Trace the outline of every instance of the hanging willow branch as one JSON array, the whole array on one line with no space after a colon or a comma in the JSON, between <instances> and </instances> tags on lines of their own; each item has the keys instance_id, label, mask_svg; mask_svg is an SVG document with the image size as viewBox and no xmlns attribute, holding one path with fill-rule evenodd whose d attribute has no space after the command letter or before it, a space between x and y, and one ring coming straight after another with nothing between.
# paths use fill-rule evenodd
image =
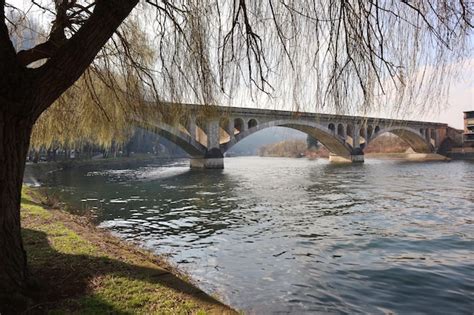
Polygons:
<instances>
[{"instance_id":1,"label":"hanging willow branch","mask_svg":"<svg viewBox=\"0 0 474 315\"><path fill-rule=\"evenodd\" d=\"M378 110L388 115L399 115L405 112L424 114L446 101L451 81L457 78L458 64L472 57L473 43L472 39L474 6L472 1L431 0L407 1L354 0L348 1L310 0L295 1L275 0L257 1L235 0L183 0L179 1L147 0L137 4L121 0L122 5L137 6L97 55L88 71L76 86L76 91L88 91L89 102L98 108L104 120L114 119L110 110L149 116L150 103L158 104L153 108L160 113L160 102L188 102L212 105L266 106L276 108L361 114L368 114ZM1 6L8 12L5 19L12 37L21 41L27 21L35 21L46 30L36 44L29 47L17 47L16 58L25 67L47 68L63 47L73 40L83 27L103 11L97 10L103 1L54 0L31 1L31 7L17 9L8 1ZM139 105L148 107L145 112Z\"/></svg>"}]
</instances>

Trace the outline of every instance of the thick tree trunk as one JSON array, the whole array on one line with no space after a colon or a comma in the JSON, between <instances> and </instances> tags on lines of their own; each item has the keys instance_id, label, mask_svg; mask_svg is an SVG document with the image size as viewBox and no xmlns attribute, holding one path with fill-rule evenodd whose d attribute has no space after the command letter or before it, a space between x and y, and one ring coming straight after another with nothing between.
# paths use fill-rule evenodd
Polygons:
<instances>
[{"instance_id":1,"label":"thick tree trunk","mask_svg":"<svg viewBox=\"0 0 474 315\"><path fill-rule=\"evenodd\" d=\"M8 308L10 303L24 293L28 282L28 273L26 255L23 246L21 234L20 217L20 208L21 192L23 176L32 127L32 119L16 117L0 110L0 314L3 308Z\"/></svg>"},{"instance_id":2,"label":"thick tree trunk","mask_svg":"<svg viewBox=\"0 0 474 315\"><path fill-rule=\"evenodd\" d=\"M77 32L54 50L46 63L35 70L25 66L45 56L34 56L34 50L30 51L33 55L25 59L28 51L16 54L5 20L5 1L0 0L0 313L7 312L8 303L6 299L17 294L21 295L27 287L28 275L26 256L21 239L20 211L21 189L26 158L32 127L35 120L45 110L68 88L81 76L94 59L99 51L112 36L119 26L137 4L139 0L97 0L92 14Z\"/></svg>"}]
</instances>

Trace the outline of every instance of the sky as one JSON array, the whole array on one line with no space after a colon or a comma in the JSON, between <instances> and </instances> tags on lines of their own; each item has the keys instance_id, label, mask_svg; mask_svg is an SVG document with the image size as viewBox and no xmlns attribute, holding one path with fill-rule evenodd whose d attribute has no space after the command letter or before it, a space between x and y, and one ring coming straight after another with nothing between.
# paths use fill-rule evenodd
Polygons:
<instances>
[{"instance_id":1,"label":"sky","mask_svg":"<svg viewBox=\"0 0 474 315\"><path fill-rule=\"evenodd\" d=\"M474 110L474 58L465 63L463 63L460 77L452 82L451 84L449 96L446 104L440 108L436 109L424 114L424 116L416 115L411 115L410 119L440 122L449 124L451 126L459 129L463 129L463 111ZM7 3L23 8L31 7L31 1L21 0L7 0Z\"/></svg>"},{"instance_id":2,"label":"sky","mask_svg":"<svg viewBox=\"0 0 474 315\"><path fill-rule=\"evenodd\" d=\"M431 115L427 117L420 117L420 119L429 119L434 121L438 121L443 123L447 123L451 126L460 129L464 129L463 115L463 111L474 110L474 59L471 59L463 68L461 75L463 77L452 83L448 100L448 104L447 104Z\"/></svg>"}]
</instances>

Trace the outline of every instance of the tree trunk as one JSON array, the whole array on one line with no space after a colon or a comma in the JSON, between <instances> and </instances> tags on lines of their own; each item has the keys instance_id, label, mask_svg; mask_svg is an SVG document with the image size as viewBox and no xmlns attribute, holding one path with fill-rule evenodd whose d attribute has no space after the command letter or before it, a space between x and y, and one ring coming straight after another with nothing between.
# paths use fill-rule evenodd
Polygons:
<instances>
[{"instance_id":1,"label":"tree trunk","mask_svg":"<svg viewBox=\"0 0 474 315\"><path fill-rule=\"evenodd\" d=\"M112 36L119 26L137 4L138 0L95 1L95 6L93 12L75 33L56 49L47 62L37 69L26 68L28 64L37 60L37 55L27 59L21 58L15 49L5 22L5 1L0 1L0 313L8 312L6 298L18 293L22 294L27 287L28 275L26 256L21 239L20 211L21 189L26 158L32 127L36 119L68 88L81 76L94 59L99 51Z\"/></svg>"},{"instance_id":2,"label":"tree trunk","mask_svg":"<svg viewBox=\"0 0 474 315\"><path fill-rule=\"evenodd\" d=\"M23 247L20 222L20 211L21 191L26 158L28 151L31 131L33 124L32 119L16 117L4 111L0 111L0 314L3 308L9 307L11 302L24 294L29 279L28 274L26 254Z\"/></svg>"},{"instance_id":3,"label":"tree trunk","mask_svg":"<svg viewBox=\"0 0 474 315\"><path fill-rule=\"evenodd\" d=\"M39 162L40 155L40 151L35 149L34 152L33 163L35 163L35 164Z\"/></svg>"}]
</instances>

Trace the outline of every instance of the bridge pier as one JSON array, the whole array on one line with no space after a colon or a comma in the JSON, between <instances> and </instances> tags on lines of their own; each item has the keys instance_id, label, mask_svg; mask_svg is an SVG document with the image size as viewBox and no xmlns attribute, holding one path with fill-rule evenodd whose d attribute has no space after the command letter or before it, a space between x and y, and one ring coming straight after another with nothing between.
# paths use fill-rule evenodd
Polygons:
<instances>
[{"instance_id":1,"label":"bridge pier","mask_svg":"<svg viewBox=\"0 0 474 315\"><path fill-rule=\"evenodd\" d=\"M363 163L364 161L364 155L363 153L361 154L356 154L350 155L344 156L346 155L340 155L330 154L329 157L329 161L333 163Z\"/></svg>"},{"instance_id":2,"label":"bridge pier","mask_svg":"<svg viewBox=\"0 0 474 315\"><path fill-rule=\"evenodd\" d=\"M190 163L190 168L193 169L223 169L224 167L224 158L207 158L203 157L201 158L191 158Z\"/></svg>"},{"instance_id":3,"label":"bridge pier","mask_svg":"<svg viewBox=\"0 0 474 315\"><path fill-rule=\"evenodd\" d=\"M190 161L190 168L209 169L224 169L224 158L223 154L219 148L219 128L220 128L218 119L212 119L207 122L205 129L207 137L207 148L208 148L204 156L193 156Z\"/></svg>"},{"instance_id":4,"label":"bridge pier","mask_svg":"<svg viewBox=\"0 0 474 315\"><path fill-rule=\"evenodd\" d=\"M209 151L207 151L204 157L191 157L190 162L190 168L195 169L224 169L224 157L220 149L214 148Z\"/></svg>"}]
</instances>

